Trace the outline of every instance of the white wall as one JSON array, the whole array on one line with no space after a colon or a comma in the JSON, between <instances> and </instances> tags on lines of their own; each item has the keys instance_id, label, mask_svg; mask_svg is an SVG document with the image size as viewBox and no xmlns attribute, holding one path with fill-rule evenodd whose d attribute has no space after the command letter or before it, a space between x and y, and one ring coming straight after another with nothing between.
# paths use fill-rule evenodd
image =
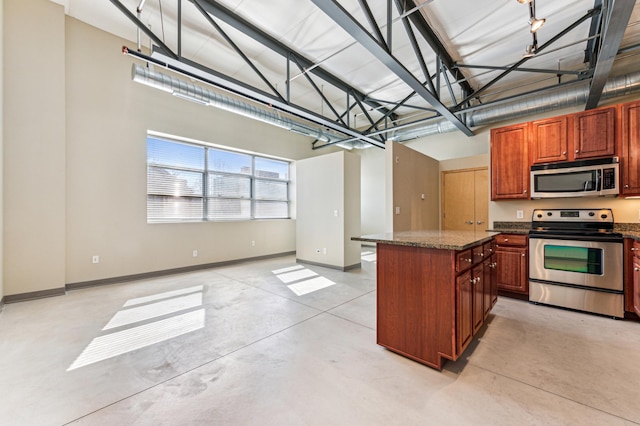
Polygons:
<instances>
[{"instance_id":1,"label":"white wall","mask_svg":"<svg viewBox=\"0 0 640 426\"><path fill-rule=\"evenodd\" d=\"M295 251L295 220L278 220L174 224L146 224L146 132L150 130L295 160L332 152L331 148L320 152L311 150L311 139L265 124L223 111L195 104L131 81L131 66L135 59L121 54L122 45L135 45L65 16L63 8L46 0L6 0L4 4L5 30L4 71L4 296L64 288L65 284L91 281L170 269ZM92 255L100 255L100 264L91 264ZM194 249L198 250L198 257L191 256Z\"/></svg>"},{"instance_id":2,"label":"white wall","mask_svg":"<svg viewBox=\"0 0 640 426\"><path fill-rule=\"evenodd\" d=\"M385 232L385 226L387 211L385 196L386 186L386 150L375 147L365 149L352 151L360 156L361 160L361 197L362 201L361 208L361 231L363 235L381 233Z\"/></svg>"},{"instance_id":3,"label":"white wall","mask_svg":"<svg viewBox=\"0 0 640 426\"><path fill-rule=\"evenodd\" d=\"M172 224L146 224L146 131L150 130L296 160L313 155L310 139L282 129L220 110L195 104L131 81L131 66L134 60L121 54L121 45L132 45L73 19L67 18L67 190L66 279L68 284L99 279L295 251L295 220L277 220ZM97 266L91 263L92 254L101 256ZM198 250L198 258L192 257L192 250Z\"/></svg>"},{"instance_id":4,"label":"white wall","mask_svg":"<svg viewBox=\"0 0 640 426\"><path fill-rule=\"evenodd\" d=\"M440 197L439 182L439 165L437 160L422 154L407 146L396 142L388 142L386 147L387 155L387 170L388 176L387 195L388 204L387 209L387 231L392 232L426 229L437 229L439 225L439 201Z\"/></svg>"},{"instance_id":5,"label":"white wall","mask_svg":"<svg viewBox=\"0 0 640 426\"><path fill-rule=\"evenodd\" d=\"M65 281L65 99L65 20L63 7L45 0L5 0L4 5L4 75L3 110L4 132L4 177L3 196L4 242L3 265L4 294L27 293L64 288Z\"/></svg>"},{"instance_id":6,"label":"white wall","mask_svg":"<svg viewBox=\"0 0 640 426\"><path fill-rule=\"evenodd\" d=\"M0 102L0 309L4 297L3 274L3 221L3 194L4 190L3 177L4 173L3 162L4 141L3 112L3 106L4 102ZM4 81L3 74L3 60L4 54L3 41L4 39L3 34L4 24L3 20L4 0L0 0L0 100L4 99L3 92Z\"/></svg>"},{"instance_id":7,"label":"white wall","mask_svg":"<svg viewBox=\"0 0 640 426\"><path fill-rule=\"evenodd\" d=\"M361 235L360 222L360 156L342 151L302 160L297 163L297 204L296 256L298 260L341 268L349 267L360 263L360 243L351 241L351 237Z\"/></svg>"}]
</instances>

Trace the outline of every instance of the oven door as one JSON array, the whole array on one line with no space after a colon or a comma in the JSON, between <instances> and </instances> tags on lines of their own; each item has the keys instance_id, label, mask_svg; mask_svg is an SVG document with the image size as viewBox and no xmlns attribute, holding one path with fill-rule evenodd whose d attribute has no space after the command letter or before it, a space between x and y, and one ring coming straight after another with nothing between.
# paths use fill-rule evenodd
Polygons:
<instances>
[{"instance_id":1,"label":"oven door","mask_svg":"<svg viewBox=\"0 0 640 426\"><path fill-rule=\"evenodd\" d=\"M622 242L587 240L576 240L537 236L530 236L529 245L530 253L530 279L617 291L623 291L623 249Z\"/></svg>"}]
</instances>

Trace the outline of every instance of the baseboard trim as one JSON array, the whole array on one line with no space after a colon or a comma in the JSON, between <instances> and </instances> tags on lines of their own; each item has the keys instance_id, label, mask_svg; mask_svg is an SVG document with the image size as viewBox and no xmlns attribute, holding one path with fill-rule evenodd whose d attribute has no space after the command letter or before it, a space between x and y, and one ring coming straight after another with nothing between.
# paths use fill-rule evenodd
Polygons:
<instances>
[{"instance_id":1,"label":"baseboard trim","mask_svg":"<svg viewBox=\"0 0 640 426\"><path fill-rule=\"evenodd\" d=\"M164 276L197 271L207 269L238 264L248 262L263 260L282 256L295 254L295 251L253 257L196 265L149 272L109 278L80 282L66 284L65 287L68 291L118 283L127 282Z\"/></svg>"},{"instance_id":2,"label":"baseboard trim","mask_svg":"<svg viewBox=\"0 0 640 426\"><path fill-rule=\"evenodd\" d=\"M318 262L314 262L296 258L296 262L298 263L324 267L337 270L344 272L354 269L356 269L361 268L361 264L360 262L356 264L350 265L343 267L338 266L329 264L326 264Z\"/></svg>"},{"instance_id":3,"label":"baseboard trim","mask_svg":"<svg viewBox=\"0 0 640 426\"><path fill-rule=\"evenodd\" d=\"M9 303L13 303L31 300L49 297L58 296L64 295L66 292L64 287L60 288L45 290L37 291L4 296L3 301L8 304Z\"/></svg>"}]
</instances>

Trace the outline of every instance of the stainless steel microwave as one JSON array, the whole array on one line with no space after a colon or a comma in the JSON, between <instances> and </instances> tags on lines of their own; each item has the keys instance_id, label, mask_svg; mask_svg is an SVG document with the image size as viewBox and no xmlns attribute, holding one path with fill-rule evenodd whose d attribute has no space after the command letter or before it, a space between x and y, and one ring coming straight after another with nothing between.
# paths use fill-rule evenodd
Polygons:
<instances>
[{"instance_id":1,"label":"stainless steel microwave","mask_svg":"<svg viewBox=\"0 0 640 426\"><path fill-rule=\"evenodd\" d=\"M572 162L550 163L531 166L531 198L539 198L581 197L596 196L614 196L619 194L619 166L617 157L602 159L585 160Z\"/></svg>"}]
</instances>

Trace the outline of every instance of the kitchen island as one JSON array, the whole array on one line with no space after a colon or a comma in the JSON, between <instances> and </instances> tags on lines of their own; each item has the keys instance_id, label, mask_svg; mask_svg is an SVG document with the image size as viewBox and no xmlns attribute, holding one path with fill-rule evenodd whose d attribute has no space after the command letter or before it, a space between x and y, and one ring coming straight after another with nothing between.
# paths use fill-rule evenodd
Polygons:
<instances>
[{"instance_id":1,"label":"kitchen island","mask_svg":"<svg viewBox=\"0 0 640 426\"><path fill-rule=\"evenodd\" d=\"M444 359L456 360L470 343L474 334L480 329L497 299L496 267L493 238L498 233L486 232L425 230L369 235L351 238L352 240L377 243L377 343L388 349L441 371Z\"/></svg>"}]
</instances>

